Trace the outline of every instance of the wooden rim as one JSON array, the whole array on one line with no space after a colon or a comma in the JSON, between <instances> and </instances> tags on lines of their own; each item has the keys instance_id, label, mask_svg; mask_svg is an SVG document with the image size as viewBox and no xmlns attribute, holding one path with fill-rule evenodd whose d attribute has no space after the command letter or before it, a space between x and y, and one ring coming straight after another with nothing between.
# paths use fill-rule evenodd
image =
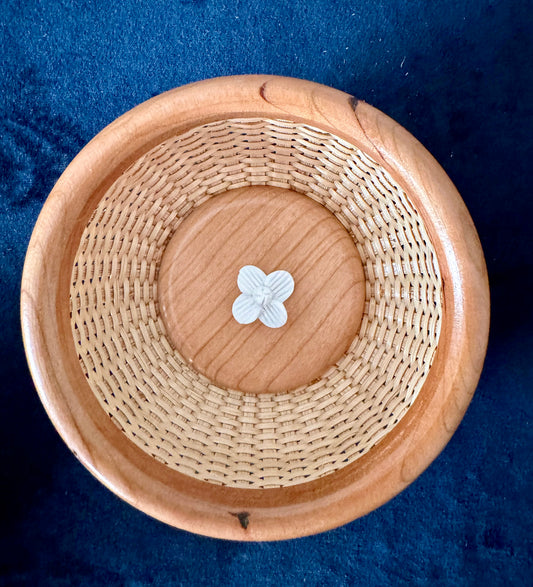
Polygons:
<instances>
[{"instance_id":1,"label":"wooden rim","mask_svg":"<svg viewBox=\"0 0 533 587\"><path fill-rule=\"evenodd\" d=\"M174 526L205 535L242 540L273 540L302 536L330 529L366 514L390 499L416 478L442 450L459 423L471 399L481 371L487 343L489 320L489 294L485 263L475 227L457 191L438 163L407 131L378 110L342 92L307 81L269 76L241 76L208 80L175 89L141 104L105 128L79 153L56 184L40 214L29 245L22 280L21 311L24 342L32 375L47 413L71 450L96 477L123 499L147 513ZM70 330L68 295L71 263L87 220L103 193L128 165L151 146L199 124L233 116L285 118L305 122L337 134L370 155L400 183L423 218L439 259L444 291L443 325L438 349L426 383L405 417L379 444L352 465L311 483L274 490L231 489L199 482L160 464L131 443L101 410L80 369Z\"/></svg>"}]
</instances>

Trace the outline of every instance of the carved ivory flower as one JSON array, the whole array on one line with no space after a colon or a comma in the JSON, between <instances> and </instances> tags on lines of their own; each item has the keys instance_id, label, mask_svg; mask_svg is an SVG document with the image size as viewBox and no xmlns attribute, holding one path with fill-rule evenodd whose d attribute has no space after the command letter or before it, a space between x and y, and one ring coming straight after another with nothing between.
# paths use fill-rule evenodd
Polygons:
<instances>
[{"instance_id":1,"label":"carved ivory flower","mask_svg":"<svg viewBox=\"0 0 533 587\"><path fill-rule=\"evenodd\" d=\"M238 287L242 293L238 296L233 304L232 310L235 320L241 324L250 324L258 318L262 323L271 328L279 328L287 322L287 312L283 303L294 291L294 280L288 271L281 270L275 271L267 275L257 267L249 264L240 269L237 280Z\"/></svg>"}]
</instances>

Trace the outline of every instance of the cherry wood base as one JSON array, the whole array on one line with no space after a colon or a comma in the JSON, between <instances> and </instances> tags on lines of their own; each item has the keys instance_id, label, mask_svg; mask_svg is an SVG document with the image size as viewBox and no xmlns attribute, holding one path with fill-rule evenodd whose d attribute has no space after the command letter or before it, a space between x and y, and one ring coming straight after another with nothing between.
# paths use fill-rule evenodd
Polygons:
<instances>
[{"instance_id":1,"label":"cherry wood base","mask_svg":"<svg viewBox=\"0 0 533 587\"><path fill-rule=\"evenodd\" d=\"M309 198L286 189L266 186L256 186L235 189L214 198L193 211L179 226L164 254L159 275L159 301L168 332L177 349L192 367L219 385L247 393L276 392L287 391L309 383L318 378L344 354L357 333L361 321L365 298L364 274L360 258L353 240L336 218L322 206ZM237 284L238 271L245 265L255 265L267 274L278 269L289 271L295 280L295 291L285 303L289 319L283 327L272 329L259 322L244 325L238 324L232 315L232 304L240 293Z\"/></svg>"}]
</instances>

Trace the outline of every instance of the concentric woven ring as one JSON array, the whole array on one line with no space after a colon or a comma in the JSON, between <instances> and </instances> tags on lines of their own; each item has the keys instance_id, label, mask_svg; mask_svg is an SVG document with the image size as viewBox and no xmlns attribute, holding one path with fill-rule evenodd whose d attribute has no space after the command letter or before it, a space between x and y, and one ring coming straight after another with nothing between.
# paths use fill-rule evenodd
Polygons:
<instances>
[{"instance_id":1,"label":"concentric woven ring","mask_svg":"<svg viewBox=\"0 0 533 587\"><path fill-rule=\"evenodd\" d=\"M333 134L287 120L235 119L212 122L167 140L144 154L109 188L85 229L74 265L71 289L72 329L83 371L104 409L131 440L150 455L174 469L204 481L238 487L269 488L309 482L352 463L371 448L399 422L416 397L427 376L438 342L441 313L441 286L436 255L420 216L388 172L358 149ZM196 372L170 345L157 304L157 274L166 243L193 208L229 189L266 184L301 192L322 204L337 217L353 237L365 266L366 304L361 330L343 359L317 382L288 393L251 395L221 388Z\"/></svg>"}]
</instances>

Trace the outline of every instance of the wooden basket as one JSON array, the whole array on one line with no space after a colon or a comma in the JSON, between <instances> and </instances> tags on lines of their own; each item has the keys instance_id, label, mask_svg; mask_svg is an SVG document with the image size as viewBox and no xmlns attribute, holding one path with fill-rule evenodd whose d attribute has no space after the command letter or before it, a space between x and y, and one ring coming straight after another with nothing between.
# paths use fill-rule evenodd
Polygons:
<instances>
[{"instance_id":1,"label":"wooden basket","mask_svg":"<svg viewBox=\"0 0 533 587\"><path fill-rule=\"evenodd\" d=\"M486 269L477 234L462 200L444 171L412 136L381 112L339 91L306 81L268 76L243 76L209 80L179 88L147 101L113 122L84 148L59 179L40 214L28 250L22 282L22 321L25 347L35 384L50 418L72 451L97 478L130 504L174 526L210 536L247 540L283 539L319 532L356 519L387 501L417 477L440 452L463 417L481 372L488 334L489 302ZM232 303L240 293L237 283L238 268L254 264L267 274L282 268L294 276L294 293L286 301L287 323L278 329L260 323L240 324L232 317Z\"/></svg>"}]
</instances>

